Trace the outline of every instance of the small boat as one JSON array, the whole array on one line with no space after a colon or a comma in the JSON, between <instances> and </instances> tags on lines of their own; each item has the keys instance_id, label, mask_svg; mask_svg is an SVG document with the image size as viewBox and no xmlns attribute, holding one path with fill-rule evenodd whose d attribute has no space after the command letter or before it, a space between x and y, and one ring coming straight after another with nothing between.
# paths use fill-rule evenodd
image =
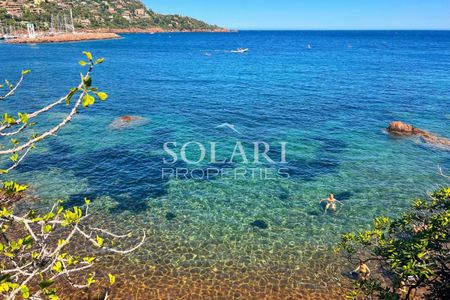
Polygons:
<instances>
[{"instance_id":1,"label":"small boat","mask_svg":"<svg viewBox=\"0 0 450 300\"><path fill-rule=\"evenodd\" d=\"M231 50L232 53L245 53L249 51L249 49L247 48L239 48L235 50Z\"/></svg>"}]
</instances>

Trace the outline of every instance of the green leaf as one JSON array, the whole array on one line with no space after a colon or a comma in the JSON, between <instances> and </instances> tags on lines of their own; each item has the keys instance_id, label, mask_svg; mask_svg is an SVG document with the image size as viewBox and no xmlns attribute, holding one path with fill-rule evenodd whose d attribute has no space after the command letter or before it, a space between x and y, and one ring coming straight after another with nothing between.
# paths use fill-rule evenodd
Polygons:
<instances>
[{"instance_id":1,"label":"green leaf","mask_svg":"<svg viewBox=\"0 0 450 300\"><path fill-rule=\"evenodd\" d=\"M24 124L28 123L28 114L26 113L20 113L19 111L18 115L22 123Z\"/></svg>"},{"instance_id":2,"label":"green leaf","mask_svg":"<svg viewBox=\"0 0 450 300\"><path fill-rule=\"evenodd\" d=\"M25 285L21 286L21 292L24 299L28 299L30 296L29 288Z\"/></svg>"},{"instance_id":3,"label":"green leaf","mask_svg":"<svg viewBox=\"0 0 450 300\"><path fill-rule=\"evenodd\" d=\"M87 51L84 51L83 53L87 58L90 62L91 61L93 60L93 57L91 53Z\"/></svg>"},{"instance_id":4,"label":"green leaf","mask_svg":"<svg viewBox=\"0 0 450 300\"><path fill-rule=\"evenodd\" d=\"M99 247L103 247L102 246L104 242L104 239L97 235L96 240L97 243Z\"/></svg>"},{"instance_id":5,"label":"green leaf","mask_svg":"<svg viewBox=\"0 0 450 300\"><path fill-rule=\"evenodd\" d=\"M30 73L32 71L28 70L23 70L22 73L22 75L26 75Z\"/></svg>"},{"instance_id":6,"label":"green leaf","mask_svg":"<svg viewBox=\"0 0 450 300\"><path fill-rule=\"evenodd\" d=\"M53 283L54 285L54 281L52 280L43 280L45 281L41 281L39 284L39 286L42 290L43 289L50 287Z\"/></svg>"},{"instance_id":7,"label":"green leaf","mask_svg":"<svg viewBox=\"0 0 450 300\"><path fill-rule=\"evenodd\" d=\"M114 275L110 274L108 274L110 285L113 285L116 281L116 277Z\"/></svg>"},{"instance_id":8,"label":"green leaf","mask_svg":"<svg viewBox=\"0 0 450 300\"><path fill-rule=\"evenodd\" d=\"M57 273L58 273L62 272L63 268L63 266L61 262L59 261L57 261L52 268L52 270L53 270Z\"/></svg>"},{"instance_id":9,"label":"green leaf","mask_svg":"<svg viewBox=\"0 0 450 300\"><path fill-rule=\"evenodd\" d=\"M85 86L87 87L91 87L92 85L92 78L90 77L86 78L84 78L83 81Z\"/></svg>"},{"instance_id":10,"label":"green leaf","mask_svg":"<svg viewBox=\"0 0 450 300\"><path fill-rule=\"evenodd\" d=\"M79 64L82 66L86 66L87 64L88 63L82 60L78 62L80 63Z\"/></svg>"},{"instance_id":11,"label":"green leaf","mask_svg":"<svg viewBox=\"0 0 450 300\"><path fill-rule=\"evenodd\" d=\"M94 282L95 284L96 280L94 278L94 274L91 274L87 279L87 284L89 288Z\"/></svg>"},{"instance_id":12,"label":"green leaf","mask_svg":"<svg viewBox=\"0 0 450 300\"><path fill-rule=\"evenodd\" d=\"M92 96L88 94L87 94L83 97L82 102L83 107L87 108L88 107L93 104L94 104L95 100L96 99Z\"/></svg>"},{"instance_id":13,"label":"green leaf","mask_svg":"<svg viewBox=\"0 0 450 300\"><path fill-rule=\"evenodd\" d=\"M14 154L10 156L11 161L16 162L17 162L18 158L19 158L19 154L17 153Z\"/></svg>"},{"instance_id":14,"label":"green leaf","mask_svg":"<svg viewBox=\"0 0 450 300\"><path fill-rule=\"evenodd\" d=\"M5 80L5 83L9 88L11 91L13 89L13 85L7 80Z\"/></svg>"},{"instance_id":15,"label":"green leaf","mask_svg":"<svg viewBox=\"0 0 450 300\"><path fill-rule=\"evenodd\" d=\"M106 60L104 58L100 58L96 60L95 64L101 64Z\"/></svg>"},{"instance_id":16,"label":"green leaf","mask_svg":"<svg viewBox=\"0 0 450 300\"><path fill-rule=\"evenodd\" d=\"M98 92L97 95L100 100L104 101L108 98L108 94L104 92Z\"/></svg>"},{"instance_id":17,"label":"green leaf","mask_svg":"<svg viewBox=\"0 0 450 300\"><path fill-rule=\"evenodd\" d=\"M78 90L78 88L72 88L67 96L66 101L66 105L69 105L73 96L75 95Z\"/></svg>"},{"instance_id":18,"label":"green leaf","mask_svg":"<svg viewBox=\"0 0 450 300\"><path fill-rule=\"evenodd\" d=\"M0 275L0 283L3 283L9 281L11 276L10 274L3 274L5 275Z\"/></svg>"},{"instance_id":19,"label":"green leaf","mask_svg":"<svg viewBox=\"0 0 450 300\"><path fill-rule=\"evenodd\" d=\"M52 226L50 224L46 224L48 225L45 225L43 229L44 233L48 233L52 230Z\"/></svg>"},{"instance_id":20,"label":"green leaf","mask_svg":"<svg viewBox=\"0 0 450 300\"><path fill-rule=\"evenodd\" d=\"M427 253L426 251L418 254L417 253L417 257L420 259L424 257Z\"/></svg>"},{"instance_id":21,"label":"green leaf","mask_svg":"<svg viewBox=\"0 0 450 300\"><path fill-rule=\"evenodd\" d=\"M85 257L84 256L83 261L89 264L90 264L97 258L95 257Z\"/></svg>"}]
</instances>

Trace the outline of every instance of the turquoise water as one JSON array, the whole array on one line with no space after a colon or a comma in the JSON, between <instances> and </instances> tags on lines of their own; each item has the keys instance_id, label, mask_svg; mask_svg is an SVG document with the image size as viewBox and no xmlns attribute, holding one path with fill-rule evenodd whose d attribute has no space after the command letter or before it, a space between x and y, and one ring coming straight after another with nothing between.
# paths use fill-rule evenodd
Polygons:
<instances>
[{"instance_id":1,"label":"turquoise water","mask_svg":"<svg viewBox=\"0 0 450 300\"><path fill-rule=\"evenodd\" d=\"M39 198L28 205L43 207L62 197L70 205L80 204L85 196L90 196L99 215L93 222L119 230L144 228L150 236L144 248L121 264L118 270L133 275L132 282L146 283L136 294L137 298L144 293L152 295L219 297L277 297L306 295L306 290L338 296L343 277L341 264L331 262L326 248L337 241L340 233L366 227L375 215L396 216L406 209L410 200L447 182L436 173L438 164L450 172L450 151L425 144L418 140L392 138L383 131L392 120L401 120L449 138L450 112L450 31L407 32L247 32L224 34L180 34L126 35L120 40L48 45L0 45L1 76L14 80L21 69L30 68L32 72L13 102L2 103L7 112L26 105L30 110L60 96L77 83L81 50L87 50L106 58L106 63L95 70L93 83L109 93L109 100L84 111L55 138L44 143L12 174L12 178L31 185L31 195ZM242 142L250 161L246 163L241 158L217 164L205 160L198 164L188 164L180 160L174 165L165 164L163 159L172 159L163 148L165 142L177 142L178 159L182 144L217 142L217 159L230 158L235 142ZM275 175L266 180L256 176L198 178L208 168L224 168L230 171L255 168L287 171L288 176ZM279 162L254 164L252 143L261 141L270 144L269 156ZM336 214L324 214L318 202L332 193L343 202ZM161 177L163 168L197 169L190 177ZM117 119L124 115L139 116L139 121L119 129ZM57 122L68 109L63 107L39 121ZM200 152L191 144L186 155L195 161ZM256 220L266 221L268 228L258 229L249 225ZM280 163L281 141L286 143L286 163ZM226 50L248 47L249 53L240 55ZM233 124L238 132L218 126L225 123Z\"/></svg>"}]
</instances>

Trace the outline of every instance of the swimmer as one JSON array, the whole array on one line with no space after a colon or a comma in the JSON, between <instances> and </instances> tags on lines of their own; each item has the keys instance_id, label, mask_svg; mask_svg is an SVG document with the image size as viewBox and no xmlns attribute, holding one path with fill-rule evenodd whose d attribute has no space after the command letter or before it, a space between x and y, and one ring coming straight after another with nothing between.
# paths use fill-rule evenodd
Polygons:
<instances>
[{"instance_id":1,"label":"swimmer","mask_svg":"<svg viewBox=\"0 0 450 300\"><path fill-rule=\"evenodd\" d=\"M353 273L357 273L362 280L368 280L371 274L371 271L369 267L361 260L360 261L357 268L351 272Z\"/></svg>"},{"instance_id":2,"label":"swimmer","mask_svg":"<svg viewBox=\"0 0 450 300\"><path fill-rule=\"evenodd\" d=\"M324 202L326 202L326 207L325 205L324 213L326 213L331 207L331 210L336 211L337 209L336 203L342 203L336 199L335 199L333 194L329 194L331 195L326 199L321 200L320 203L321 205Z\"/></svg>"}]
</instances>

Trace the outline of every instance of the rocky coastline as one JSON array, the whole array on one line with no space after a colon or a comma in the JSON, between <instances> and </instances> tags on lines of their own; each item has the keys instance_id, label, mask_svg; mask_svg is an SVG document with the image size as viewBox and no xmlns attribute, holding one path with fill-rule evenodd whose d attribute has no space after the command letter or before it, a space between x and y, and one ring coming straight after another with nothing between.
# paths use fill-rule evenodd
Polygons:
<instances>
[{"instance_id":1,"label":"rocky coastline","mask_svg":"<svg viewBox=\"0 0 450 300\"><path fill-rule=\"evenodd\" d=\"M115 39L122 38L117 33L109 32L85 32L81 33L67 33L51 35L46 35L38 36L34 38L25 37L21 37L13 39L8 40L7 42L13 44L25 44L48 43L52 43L73 42L93 40L100 40Z\"/></svg>"},{"instance_id":2,"label":"rocky coastline","mask_svg":"<svg viewBox=\"0 0 450 300\"><path fill-rule=\"evenodd\" d=\"M81 32L54 34L47 34L39 35L34 38L23 36L16 38L7 40L7 43L14 44L25 44L48 43L54 43L73 42L93 40L99 40L116 39L121 38L120 34L143 33L147 33L151 34L158 33L175 33L204 32L219 33L236 32L236 31L220 28L212 30L201 29L187 30L165 30L161 28L126 28L124 29L104 29L86 30Z\"/></svg>"}]
</instances>

